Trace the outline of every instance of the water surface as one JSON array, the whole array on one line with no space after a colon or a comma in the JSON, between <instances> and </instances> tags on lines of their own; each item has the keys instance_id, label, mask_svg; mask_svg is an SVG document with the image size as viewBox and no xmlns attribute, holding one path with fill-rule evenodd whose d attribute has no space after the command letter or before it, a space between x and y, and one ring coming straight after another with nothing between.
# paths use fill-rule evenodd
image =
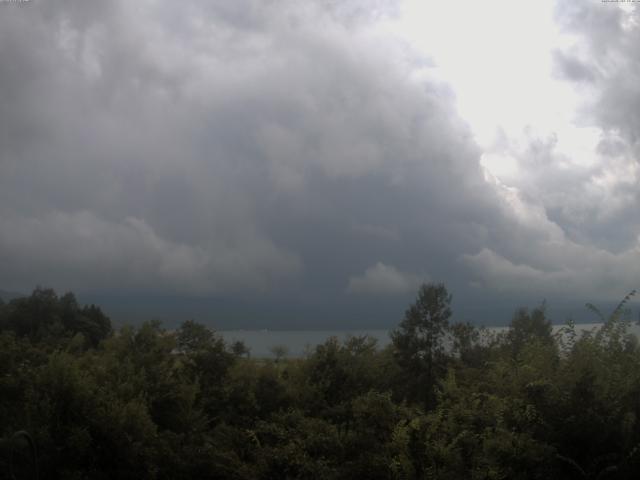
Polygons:
<instances>
[{"instance_id":1,"label":"water surface","mask_svg":"<svg viewBox=\"0 0 640 480\"><path fill-rule=\"evenodd\" d=\"M272 348L276 346L284 346L287 350L287 357L300 357L333 336L343 341L350 336L360 336L367 335L376 339L379 349L387 346L390 342L390 330L380 329L370 330L319 330L315 331L293 330L282 331L274 330L228 330L219 332L227 342L242 340L250 349L251 357L273 357ZM602 324L596 323L586 323L584 324L576 324L576 330L577 334L598 328ZM488 327L487 331L497 333L506 330L507 327ZM637 335L640 335L640 327L634 323L629 330ZM566 325L554 325L554 333Z\"/></svg>"}]
</instances>

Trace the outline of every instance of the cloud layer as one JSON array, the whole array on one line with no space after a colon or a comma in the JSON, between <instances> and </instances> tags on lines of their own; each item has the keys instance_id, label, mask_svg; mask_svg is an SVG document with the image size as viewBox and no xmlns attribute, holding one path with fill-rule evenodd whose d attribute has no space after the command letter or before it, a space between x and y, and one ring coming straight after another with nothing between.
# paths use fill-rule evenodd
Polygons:
<instances>
[{"instance_id":1,"label":"cloud layer","mask_svg":"<svg viewBox=\"0 0 640 480\"><path fill-rule=\"evenodd\" d=\"M565 154L557 137L528 132L520 139L505 137L485 152L473 141L473 132L456 111L455 92L434 75L426 53L412 47L384 26L399 16L403 2L268 2L256 1L171 3L165 2L36 1L3 5L0 20L0 258L0 287L23 291L38 283L84 291L154 292L175 295L246 295L247 301L256 296L283 295L332 301L391 293L409 295L426 276L447 283L453 291L485 298L508 292L549 296L560 293L573 298L617 298L639 284L640 221L635 213L639 193L638 132L638 58L631 46L640 34L628 15L584 2L557 11L557 23L576 39L574 46L554 52L559 81L574 83L597 99L584 105L583 125L601 135L589 165ZM506 155L517 164L517 176L494 178L481 164L482 154Z\"/></svg>"},{"instance_id":2,"label":"cloud layer","mask_svg":"<svg viewBox=\"0 0 640 480\"><path fill-rule=\"evenodd\" d=\"M366 269L362 275L350 277L347 287L347 291L351 293L361 294L387 295L392 294L410 294L416 292L421 284L429 281L428 275L417 275L413 273L402 272L393 266L385 264L381 262L377 262L376 264Z\"/></svg>"}]
</instances>

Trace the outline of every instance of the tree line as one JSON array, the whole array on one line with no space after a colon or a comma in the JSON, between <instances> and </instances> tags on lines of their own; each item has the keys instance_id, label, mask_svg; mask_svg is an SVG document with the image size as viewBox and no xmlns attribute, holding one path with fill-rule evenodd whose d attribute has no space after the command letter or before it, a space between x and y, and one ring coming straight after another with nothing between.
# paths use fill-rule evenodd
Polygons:
<instances>
[{"instance_id":1,"label":"tree line","mask_svg":"<svg viewBox=\"0 0 640 480\"><path fill-rule=\"evenodd\" d=\"M371 337L329 338L302 358L252 359L243 343L228 344L219 334L199 323L187 320L176 331L166 331L158 320L114 330L108 317L96 306L80 306L72 293L59 296L50 289L37 288L30 296L0 303L0 478L36 478L93 479L122 478L151 479L549 479L632 479L640 474L640 349L624 308L631 294L607 317L591 306L603 319L600 328L578 334L571 320L555 334L543 305L533 309L518 308L505 332L498 333L466 323L451 323L451 296L443 284L424 284L392 335L392 344L380 349Z\"/></svg>"}]
</instances>

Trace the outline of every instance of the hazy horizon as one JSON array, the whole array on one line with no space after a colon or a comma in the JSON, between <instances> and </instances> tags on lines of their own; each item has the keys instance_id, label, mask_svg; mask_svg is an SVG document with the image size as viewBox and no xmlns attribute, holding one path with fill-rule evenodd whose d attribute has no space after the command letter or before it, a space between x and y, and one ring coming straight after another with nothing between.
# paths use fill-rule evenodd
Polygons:
<instances>
[{"instance_id":1,"label":"hazy horizon","mask_svg":"<svg viewBox=\"0 0 640 480\"><path fill-rule=\"evenodd\" d=\"M406 310L416 299L408 295L404 304L399 301L394 305L385 304L385 308L376 310L376 315L363 318L363 312L368 311L366 305L360 305L360 311L352 305L328 304L321 309L319 304L312 305L292 304L286 311L267 304L243 305L242 299L183 298L173 298L162 295L135 298L93 295L82 293L76 296L81 304L96 304L108 315L116 327L128 324L136 325L149 320L160 320L165 328L174 329L187 320L194 320L218 331L250 330L291 331L318 331L389 330L395 328L400 323ZM547 318L555 325L564 325L569 318L579 324L591 324L599 319L582 303L551 303L543 300L532 304L515 303L513 299L506 299L500 304L495 303L489 308L475 308L453 297L451 322L469 322L477 326L494 327L503 327L508 325L517 309L524 308L531 310L541 305L544 301ZM611 313L620 302L602 302L595 306L605 315ZM27 292L6 292L0 288L0 299L7 301L18 296L28 296ZM637 321L639 313L633 305L629 308L630 320ZM59 295L66 293L60 290Z\"/></svg>"}]
</instances>

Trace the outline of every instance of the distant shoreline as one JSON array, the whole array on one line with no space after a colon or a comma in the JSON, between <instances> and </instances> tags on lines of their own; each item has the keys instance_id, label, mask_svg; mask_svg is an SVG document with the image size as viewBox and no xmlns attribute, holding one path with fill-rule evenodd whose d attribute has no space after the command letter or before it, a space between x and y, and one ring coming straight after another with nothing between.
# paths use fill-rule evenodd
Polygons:
<instances>
[{"instance_id":1,"label":"distant shoreline","mask_svg":"<svg viewBox=\"0 0 640 480\"><path fill-rule=\"evenodd\" d=\"M254 330L240 329L236 330L221 330L217 331L228 343L239 340L244 342L249 349L252 357L265 358L273 357L272 348L278 346L286 347L288 357L301 357L307 351L324 342L334 336L341 340L345 339L350 336L360 336L367 335L376 339L379 348L385 348L391 341L389 334L393 329L375 329L315 330L279 330L259 329ZM598 328L603 323L575 323L576 329L579 333ZM498 332L506 330L509 326L484 327L489 331ZM640 336L640 326L632 322L630 331ZM566 323L553 325L554 333L567 324Z\"/></svg>"}]
</instances>

